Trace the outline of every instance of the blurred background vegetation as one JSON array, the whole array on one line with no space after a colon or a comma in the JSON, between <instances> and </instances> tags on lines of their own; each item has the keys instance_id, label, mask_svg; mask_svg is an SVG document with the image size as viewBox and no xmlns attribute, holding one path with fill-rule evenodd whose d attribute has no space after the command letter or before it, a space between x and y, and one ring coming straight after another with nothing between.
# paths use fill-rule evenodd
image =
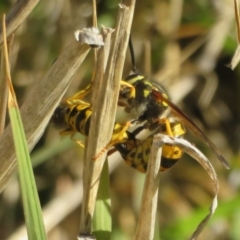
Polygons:
<instances>
[{"instance_id":1,"label":"blurred background vegetation","mask_svg":"<svg viewBox=\"0 0 240 240\"><path fill-rule=\"evenodd\" d=\"M240 103L239 66L233 71L228 67L237 45L233 1L227 0L146 0L137 1L132 28L132 36L138 67L142 73L164 85L175 103L197 123L219 148L224 156L230 161L231 169L226 171L209 149L194 135L186 134L186 138L204 152L212 162L217 172L220 184L219 207L199 239L240 240L240 196L239 192L240 176L239 166L240 126L240 116L239 109ZM27 19L16 32L12 57L12 77L20 105L24 102L25 97L29 92L36 81L40 81L44 75L72 37L74 30L92 26L92 8L91 1L41 0ZM213 196L211 181L199 164L185 155L177 165L161 175L155 239L185 239L190 236L202 218L206 215ZM42 206L44 207L59 196L71 190L82 174L82 150L75 144L59 136L59 131L50 123L42 137L32 152L33 160L36 166L34 170ZM111 188L113 227L113 239L133 239L140 201L144 175L130 168L122 160L111 176ZM14 176L0 197L0 239L8 239L24 221L18 189L17 178ZM51 228L48 239L74 239L78 232L80 209L75 209L64 217L59 224ZM116 20L119 1L115 0L97 1L98 24L113 27ZM67 92L65 97L70 96L83 87L91 80L94 57L92 52L85 61ZM0 15L9 11L14 1L0 1ZM127 56L123 77L127 76L131 68L130 58ZM53 218L62 218L62 206L55 214L51 212ZM115 154L109 161L116 161L119 155Z\"/></svg>"}]
</instances>

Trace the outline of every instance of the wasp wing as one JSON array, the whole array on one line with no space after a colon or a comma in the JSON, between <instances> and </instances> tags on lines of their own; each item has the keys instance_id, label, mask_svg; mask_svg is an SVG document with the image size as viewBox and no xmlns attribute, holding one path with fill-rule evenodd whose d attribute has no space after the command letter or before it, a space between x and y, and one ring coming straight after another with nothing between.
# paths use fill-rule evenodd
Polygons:
<instances>
[{"instance_id":1,"label":"wasp wing","mask_svg":"<svg viewBox=\"0 0 240 240\"><path fill-rule=\"evenodd\" d=\"M153 95L158 99L166 103L177 116L182 120L184 124L200 137L203 141L207 143L208 145L212 150L223 165L225 167L228 169L230 168L229 165L229 164L225 158L222 155L218 149L215 145L204 133L186 114L177 106L168 99L164 97L164 96L161 92L154 90L153 91Z\"/></svg>"}]
</instances>

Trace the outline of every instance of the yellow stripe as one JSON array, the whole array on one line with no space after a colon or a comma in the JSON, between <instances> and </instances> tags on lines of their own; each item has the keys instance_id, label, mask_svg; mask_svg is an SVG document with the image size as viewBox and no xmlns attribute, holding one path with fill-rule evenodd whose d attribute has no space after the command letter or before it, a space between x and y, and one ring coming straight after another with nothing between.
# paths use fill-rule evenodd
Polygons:
<instances>
[{"instance_id":1,"label":"yellow stripe","mask_svg":"<svg viewBox=\"0 0 240 240\"><path fill-rule=\"evenodd\" d=\"M138 75L134 77L127 80L126 81L131 84L134 84L136 82L144 79L144 76L140 75Z\"/></svg>"}]
</instances>

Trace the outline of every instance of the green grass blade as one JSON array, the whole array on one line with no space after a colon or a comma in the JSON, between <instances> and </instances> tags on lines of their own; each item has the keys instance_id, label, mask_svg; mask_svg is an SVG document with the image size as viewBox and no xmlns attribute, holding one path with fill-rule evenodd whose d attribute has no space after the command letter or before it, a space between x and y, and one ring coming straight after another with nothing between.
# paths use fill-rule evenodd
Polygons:
<instances>
[{"instance_id":1,"label":"green grass blade","mask_svg":"<svg viewBox=\"0 0 240 240\"><path fill-rule=\"evenodd\" d=\"M12 129L15 147L18 164L21 193L23 202L25 219L28 235L29 240L42 240L47 239L45 231L43 222L41 209L34 177L30 157L24 132L23 127L20 116L19 109L15 107L11 107L9 110L10 120L11 118Z\"/></svg>"},{"instance_id":2,"label":"green grass blade","mask_svg":"<svg viewBox=\"0 0 240 240\"><path fill-rule=\"evenodd\" d=\"M28 235L28 240L43 240L47 239L43 223L42 214L39 200L32 168L31 161L29 153L26 139L22 122L16 98L14 90L12 84L11 79L9 62L8 53L8 48L6 39L6 35L5 14L3 17L2 31L3 29L3 40L2 57L3 70L7 83L8 81L8 108L11 124L13 136L16 155L18 164L20 184L22 198L24 211L25 219Z\"/></svg>"},{"instance_id":3,"label":"green grass blade","mask_svg":"<svg viewBox=\"0 0 240 240\"><path fill-rule=\"evenodd\" d=\"M108 161L105 161L101 177L98 191L97 198L94 215L93 220L93 233L97 240L110 240L111 238L112 225L111 214L111 206L109 186L109 176Z\"/></svg>"}]
</instances>

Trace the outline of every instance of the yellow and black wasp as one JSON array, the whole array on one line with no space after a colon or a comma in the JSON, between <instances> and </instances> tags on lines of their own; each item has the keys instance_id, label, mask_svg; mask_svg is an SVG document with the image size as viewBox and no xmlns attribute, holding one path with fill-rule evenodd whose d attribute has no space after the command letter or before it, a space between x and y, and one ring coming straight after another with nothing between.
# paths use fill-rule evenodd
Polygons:
<instances>
[{"instance_id":1,"label":"yellow and black wasp","mask_svg":"<svg viewBox=\"0 0 240 240\"><path fill-rule=\"evenodd\" d=\"M125 81L132 85L135 89L135 98L129 98L129 90L127 86L122 86L119 96L119 105L125 106L125 111L135 118L137 122L141 123L146 121L149 128L153 123L157 123L161 124L161 116L164 111L169 107L172 113L182 120L182 122L202 139L212 150L223 165L227 168L229 168L229 164L214 144L194 122L173 103L169 98L166 92L160 85L158 87L156 84L152 83L143 76L137 73L137 69L135 63L133 48L132 44L130 39L129 43L131 56L132 59L133 69L136 73L132 75L125 79Z\"/></svg>"},{"instance_id":2,"label":"yellow and black wasp","mask_svg":"<svg viewBox=\"0 0 240 240\"><path fill-rule=\"evenodd\" d=\"M145 128L151 128L153 125L158 127L160 133L163 126L167 129L166 134L174 136L183 136L185 131L179 121L171 121L161 119L161 116L168 107L191 129L203 139L210 147L217 156L224 166L229 167L227 162L216 147L193 121L189 118L174 104L170 101L168 95L162 86L153 84L143 76L137 73L132 44L130 39L130 49L133 66L135 73L121 81L121 85L118 102L119 106L124 106L125 110L128 114L128 118L123 125L116 122L113 131L113 135L111 140L105 149L115 146L120 152L129 165L134 166L138 169L138 163L140 168L141 164L140 157L136 157L130 158L137 150L138 156L142 156L143 162L148 163L147 154L138 152L142 149L146 151L150 151L153 135L149 137L144 141L136 139L137 132ZM91 91L91 83L87 88L79 92L72 97L68 99L61 105L57 108L53 116L53 122L57 123L64 122L67 126L66 130L59 133L62 135L72 135L77 132L79 132L88 137L88 135L92 113L92 109L90 104L81 99ZM170 159L170 160L175 158L174 153L174 145L169 148L164 147L163 158ZM141 127L132 133L127 130L130 124L130 120L140 123L146 122L143 127ZM83 143L77 141L82 147ZM178 132L174 126L178 126ZM181 149L178 148L178 152L181 153ZM174 122L179 124L173 125Z\"/></svg>"},{"instance_id":3,"label":"yellow and black wasp","mask_svg":"<svg viewBox=\"0 0 240 240\"><path fill-rule=\"evenodd\" d=\"M157 125L151 127L155 129L155 133L150 135L144 140L140 140L135 137L146 128L144 125L139 127L132 132L126 130L129 128L127 124L123 125L118 123L115 123L111 140L105 149L107 150L114 146L119 152L128 165L142 172L146 172L147 169L149 156L154 134L158 132L176 137L181 137L184 135L185 131L181 123L173 119L169 120L164 118L159 121ZM88 136L92 112L90 104L81 100L75 100L72 102L66 101L57 107L53 115L52 120L55 124L62 128L65 127L65 130L61 131L59 135L69 135L73 136L76 132L78 132L85 136ZM183 153L179 147L165 144L162 149L161 171L166 170L174 165L181 157ZM76 142L81 146L84 147L84 143L72 138Z\"/></svg>"},{"instance_id":4,"label":"yellow and black wasp","mask_svg":"<svg viewBox=\"0 0 240 240\"><path fill-rule=\"evenodd\" d=\"M81 90L71 97L64 101L55 111L52 118L52 122L61 127L65 126L66 129L60 132L60 135L71 135L71 138L83 147L84 145L83 143L73 138L73 136L77 131L87 137L89 133L90 124L92 113L92 109L91 105L87 102L82 99L91 92L91 88L92 84L90 83L85 89ZM121 89L125 89L128 90L124 92L124 98L129 99L132 105L136 102L136 104L141 105L141 112L151 112L149 111L145 111L144 107L153 107L160 115L160 111L164 111L166 107L164 104L161 110L158 103L157 109L154 105L156 103L148 98L148 102L152 103L151 106L146 106L145 101L142 103L140 103L142 96L145 92L149 92L147 86L153 87L148 81L143 81L142 76L136 74L136 77L140 76L138 87L136 93L134 85L132 85L132 81L134 78L134 83L136 83L136 78L132 75L126 79L120 81ZM127 119L124 119L123 122L119 123L118 119L114 126L113 133L112 137L109 143L104 149L108 149L116 144L125 142L127 140L127 136L126 132L131 123L137 120L139 121L138 117L136 118L130 114L128 114ZM143 87L140 90L140 84ZM119 100L119 104L121 107L121 103ZM149 96L151 99L152 97L150 94ZM143 118L147 118L144 115Z\"/></svg>"},{"instance_id":5,"label":"yellow and black wasp","mask_svg":"<svg viewBox=\"0 0 240 240\"><path fill-rule=\"evenodd\" d=\"M87 137L89 133L90 123L92 115L92 109L90 104L82 100L69 98L63 103L58 106L55 111L52 117L52 122L61 128L65 126L66 129L60 132L60 135L71 135L72 139L82 147L84 147L84 144L82 142L75 139L73 137L76 132L78 132ZM118 143L125 142L128 138L126 131L129 126L128 122L124 124L115 123L113 131L112 137L109 143L103 150L108 149Z\"/></svg>"}]
</instances>

